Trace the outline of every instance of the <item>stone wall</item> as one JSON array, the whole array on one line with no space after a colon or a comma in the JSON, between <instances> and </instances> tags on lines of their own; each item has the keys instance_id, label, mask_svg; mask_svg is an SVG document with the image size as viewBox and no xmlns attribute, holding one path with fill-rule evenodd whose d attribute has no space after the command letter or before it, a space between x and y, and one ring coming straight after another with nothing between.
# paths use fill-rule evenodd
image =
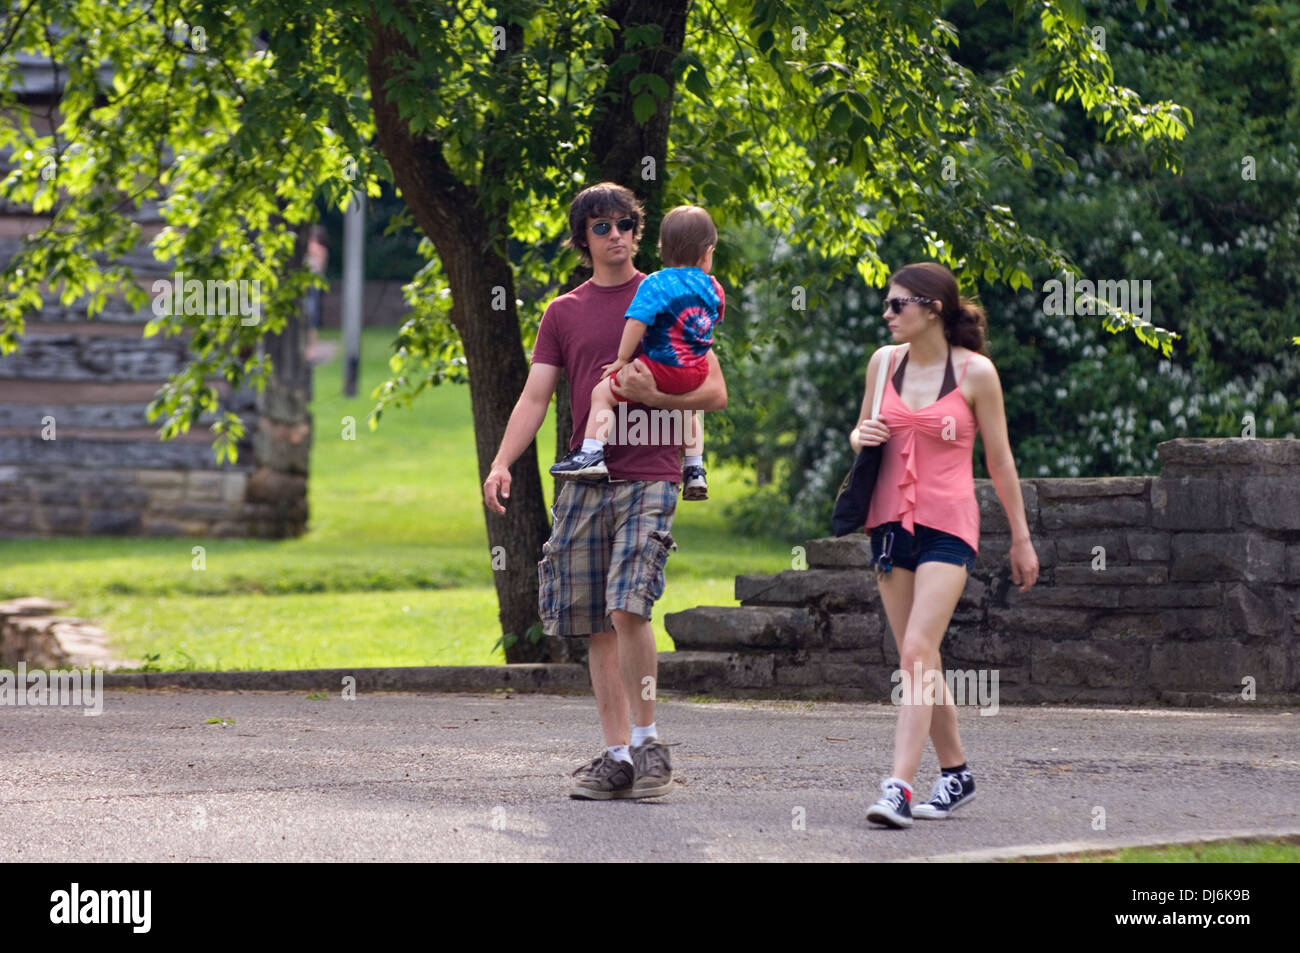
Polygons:
<instances>
[{"instance_id":1,"label":"stone wall","mask_svg":"<svg viewBox=\"0 0 1300 953\"><path fill-rule=\"evenodd\" d=\"M221 397L221 408L239 414L248 434L238 446L238 464L218 466L211 448L214 414L206 414L184 434L164 443L157 438L161 420L149 422L144 411L170 377L188 363L187 335L143 337L144 326L154 316L150 307L136 313L121 297L110 298L91 321L83 303L65 305L49 290L39 311L28 315L16 352L0 358L0 537L111 534L281 537L302 533L307 521L306 479L311 430L308 408L311 380L301 319L289 320L282 334L266 335L259 344L273 361L274 373L264 392L232 391L224 379L206 381ZM39 134L50 134L62 89L63 72L43 57L19 57L15 99ZM147 293L156 278L174 278L151 253L150 242L164 226L156 202L146 202L129 214L141 232L139 246L113 263L130 269ZM0 267L8 263L26 237L48 224L49 216L12 203L0 202ZM6 153L0 151L0 176L11 171Z\"/></svg>"},{"instance_id":2,"label":"stone wall","mask_svg":"<svg viewBox=\"0 0 1300 953\"><path fill-rule=\"evenodd\" d=\"M1021 480L1027 515L1041 570L1038 584L1023 594L1010 581L1008 524L990 480L975 481L982 519L978 561L957 606L941 648L944 669L997 670L1001 702L1244 704L1252 686L1256 703L1300 702L1300 440L1193 438L1160 444L1160 476ZM816 697L889 698L898 656L869 565L870 543L864 533L807 542L805 568L736 578L737 607L704 607L668 615L664 622L679 651L661 655L661 684L668 689Z\"/></svg>"},{"instance_id":3,"label":"stone wall","mask_svg":"<svg viewBox=\"0 0 1300 953\"><path fill-rule=\"evenodd\" d=\"M57 610L67 607L68 603L51 601L38 597L26 597L0 602L0 668L15 669L21 664L33 669L99 668L138 667L141 661L116 657L110 648L108 634L87 620L56 615Z\"/></svg>"},{"instance_id":4,"label":"stone wall","mask_svg":"<svg viewBox=\"0 0 1300 953\"><path fill-rule=\"evenodd\" d=\"M225 380L208 381L221 395L222 407L240 414L247 430L235 465L215 463L209 426L218 416L206 413L187 433L167 442L158 440L159 421L149 421L144 410L170 376L188 363L187 336L142 336L152 311L132 312L120 298L89 321L83 308L64 306L51 296L40 312L29 316L17 352L0 358L0 537L102 534L284 537L303 533L307 519L306 484L311 433L310 366L305 362L302 320L289 321L283 333L267 335L261 344L274 362L275 374L261 395L247 388L233 393ZM150 256L129 262L146 289L154 277L165 277ZM18 239L0 234L0 262L9 260Z\"/></svg>"}]
</instances>

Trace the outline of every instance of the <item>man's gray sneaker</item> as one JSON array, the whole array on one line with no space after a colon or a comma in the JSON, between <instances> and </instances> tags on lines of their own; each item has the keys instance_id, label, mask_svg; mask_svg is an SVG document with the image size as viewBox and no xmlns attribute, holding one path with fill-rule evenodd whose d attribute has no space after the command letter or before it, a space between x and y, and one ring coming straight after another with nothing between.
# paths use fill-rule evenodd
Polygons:
<instances>
[{"instance_id":1,"label":"man's gray sneaker","mask_svg":"<svg viewBox=\"0 0 1300 953\"><path fill-rule=\"evenodd\" d=\"M630 748L636 770L636 774L632 796L637 798L658 796L668 793L672 789L673 777L670 757L667 746L652 738L643 745Z\"/></svg>"},{"instance_id":2,"label":"man's gray sneaker","mask_svg":"<svg viewBox=\"0 0 1300 953\"><path fill-rule=\"evenodd\" d=\"M575 770L571 775L577 779L569 793L571 798L602 800L634 797L633 789L635 778L635 769L633 763L617 760L606 751L599 757Z\"/></svg>"}]
</instances>

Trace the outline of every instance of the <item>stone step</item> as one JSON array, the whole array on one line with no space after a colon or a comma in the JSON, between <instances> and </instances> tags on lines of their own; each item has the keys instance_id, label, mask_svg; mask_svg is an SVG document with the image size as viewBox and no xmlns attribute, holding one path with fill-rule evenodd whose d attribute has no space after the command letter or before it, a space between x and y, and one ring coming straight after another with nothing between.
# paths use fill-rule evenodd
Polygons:
<instances>
[{"instance_id":1,"label":"stone step","mask_svg":"<svg viewBox=\"0 0 1300 953\"><path fill-rule=\"evenodd\" d=\"M12 599L0 603L0 617L13 616L26 616L45 615L67 607L71 603L59 601L53 601L40 597L30 596Z\"/></svg>"},{"instance_id":2,"label":"stone step","mask_svg":"<svg viewBox=\"0 0 1300 953\"><path fill-rule=\"evenodd\" d=\"M39 436L51 417L57 426L56 436L75 432L94 431L124 431L145 428L156 435L157 424L149 420L147 414L147 401L124 401L100 403L27 402L0 402L0 428ZM204 412L195 423L207 425L221 419L221 414L216 410ZM208 427L199 428L206 432Z\"/></svg>"},{"instance_id":3,"label":"stone step","mask_svg":"<svg viewBox=\"0 0 1300 953\"><path fill-rule=\"evenodd\" d=\"M812 616L803 608L743 607L699 607L665 615L665 628L679 651L760 648L796 649L818 639Z\"/></svg>"},{"instance_id":4,"label":"stone step","mask_svg":"<svg viewBox=\"0 0 1300 953\"><path fill-rule=\"evenodd\" d=\"M24 597L0 603L0 667L14 668L21 662L31 669L138 667L142 663L138 660L116 657L111 649L109 633L85 619L48 614L56 608L66 607L67 603L58 603L36 597Z\"/></svg>"},{"instance_id":5,"label":"stone step","mask_svg":"<svg viewBox=\"0 0 1300 953\"><path fill-rule=\"evenodd\" d=\"M871 547L869 537L862 533L852 533L840 538L831 537L809 540L805 545L808 568L818 569L868 568L871 560Z\"/></svg>"},{"instance_id":6,"label":"stone step","mask_svg":"<svg viewBox=\"0 0 1300 953\"><path fill-rule=\"evenodd\" d=\"M1089 586L1048 585L1041 582L1022 594L1013 584L1006 592L1007 607L1034 606L1085 608L1117 608L1120 604L1120 593L1117 587ZM1149 590L1142 590L1139 595L1150 595Z\"/></svg>"},{"instance_id":7,"label":"stone step","mask_svg":"<svg viewBox=\"0 0 1300 953\"><path fill-rule=\"evenodd\" d=\"M745 606L806 606L824 611L862 610L879 606L878 594L870 571L849 569L808 569L804 570L789 570L773 575L738 575L735 582L735 597Z\"/></svg>"},{"instance_id":8,"label":"stone step","mask_svg":"<svg viewBox=\"0 0 1300 953\"><path fill-rule=\"evenodd\" d=\"M678 651L658 653L659 686L667 691L706 693L722 690L735 691L771 689L774 684L775 655L768 653L734 653L715 651Z\"/></svg>"}]
</instances>

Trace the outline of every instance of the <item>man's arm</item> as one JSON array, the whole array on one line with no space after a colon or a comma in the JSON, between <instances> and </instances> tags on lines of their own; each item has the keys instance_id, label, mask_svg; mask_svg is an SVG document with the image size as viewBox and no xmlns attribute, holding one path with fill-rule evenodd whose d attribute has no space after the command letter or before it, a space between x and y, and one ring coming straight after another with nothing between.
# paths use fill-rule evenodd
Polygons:
<instances>
[{"instance_id":1,"label":"man's arm","mask_svg":"<svg viewBox=\"0 0 1300 953\"><path fill-rule=\"evenodd\" d=\"M724 378L715 354L711 348L707 356L709 372L704 382L694 390L683 394L666 394L659 390L650 371L640 362L634 361L620 372L618 393L630 401L658 408L674 410L714 411L722 409L727 405L727 392Z\"/></svg>"},{"instance_id":2,"label":"man's arm","mask_svg":"<svg viewBox=\"0 0 1300 953\"><path fill-rule=\"evenodd\" d=\"M506 510L498 498L498 489L502 499L508 500L511 481L509 469L534 439L546 415L550 400L557 386L561 367L535 363L531 367L524 389L512 412L499 448L492 462L489 475L484 484L484 502L492 512L503 514Z\"/></svg>"}]
</instances>

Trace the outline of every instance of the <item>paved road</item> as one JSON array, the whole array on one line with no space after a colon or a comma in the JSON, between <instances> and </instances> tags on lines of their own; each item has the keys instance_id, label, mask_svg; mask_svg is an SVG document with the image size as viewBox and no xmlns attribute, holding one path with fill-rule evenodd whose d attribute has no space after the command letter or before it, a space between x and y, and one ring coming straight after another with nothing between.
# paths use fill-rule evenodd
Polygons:
<instances>
[{"instance_id":1,"label":"paved road","mask_svg":"<svg viewBox=\"0 0 1300 953\"><path fill-rule=\"evenodd\" d=\"M21 861L104 861L899 860L1015 846L1255 830L1300 830L1300 715L1276 710L1118 710L1007 707L991 718L962 710L963 738L980 797L948 822L919 822L908 832L869 827L862 818L888 771L896 710L886 705L777 702L694 703L661 699L659 722L673 750L680 782L671 795L654 801L583 802L567 799L567 773L601 748L590 697L375 693L349 701L273 692L109 691L98 718L70 708L0 708L0 855ZM936 764L928 751L917 793L928 794ZM1094 809L1105 810L1105 830L1093 830ZM234 719L231 725L204 724L208 718Z\"/></svg>"}]
</instances>

